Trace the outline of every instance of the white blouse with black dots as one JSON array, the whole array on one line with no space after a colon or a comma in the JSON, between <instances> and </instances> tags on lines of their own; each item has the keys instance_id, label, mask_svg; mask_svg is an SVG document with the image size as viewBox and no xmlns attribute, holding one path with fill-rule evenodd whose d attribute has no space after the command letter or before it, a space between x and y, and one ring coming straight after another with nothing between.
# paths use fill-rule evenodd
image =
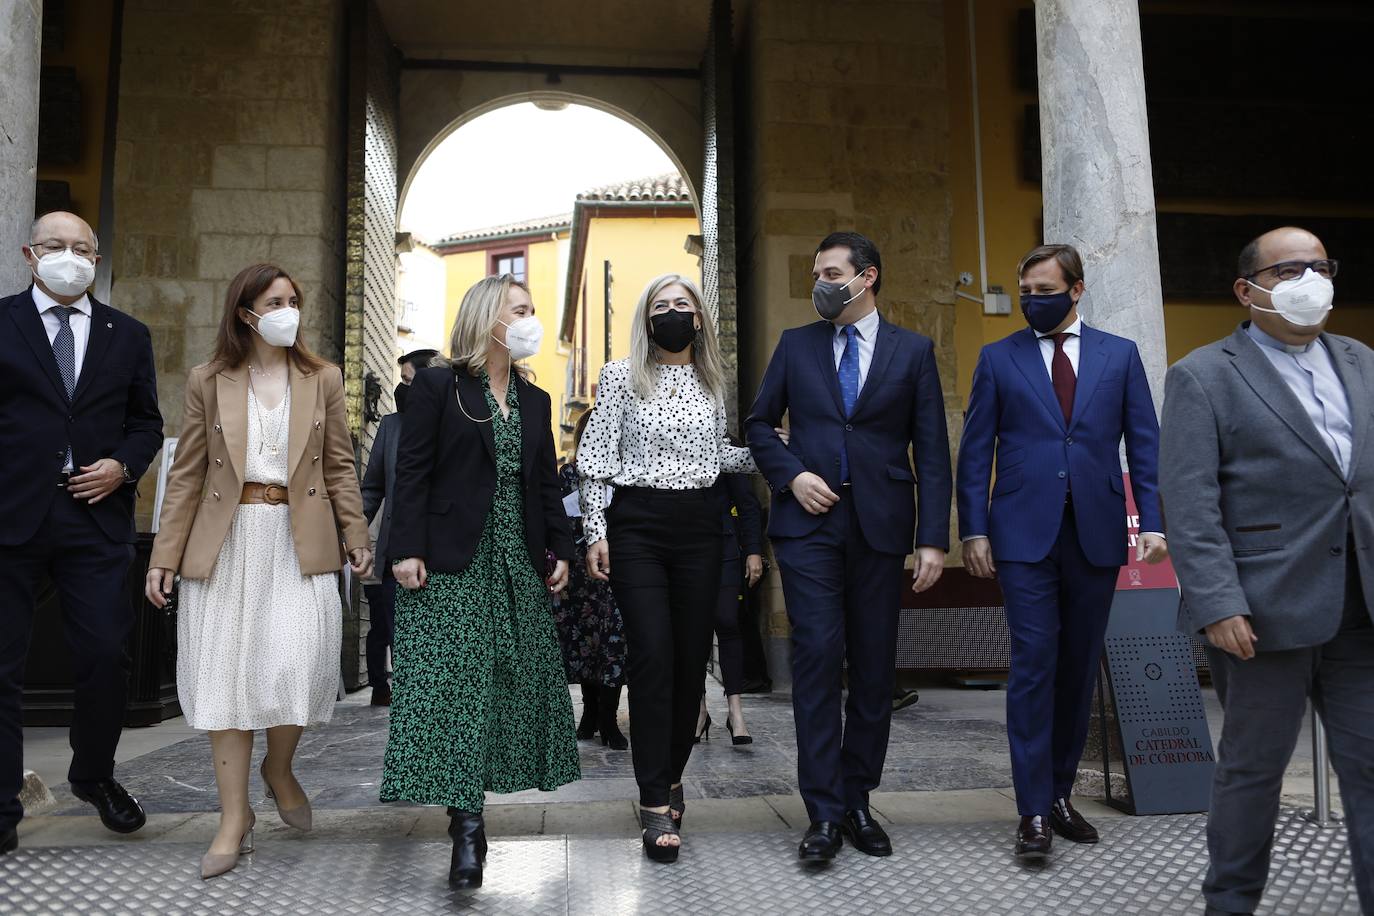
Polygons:
<instances>
[{"instance_id":1,"label":"white blouse with black dots","mask_svg":"<svg viewBox=\"0 0 1374 916\"><path fill-rule=\"evenodd\" d=\"M699 383L694 365L660 365L651 397L642 400L632 390L628 360L608 362L600 372L595 406L577 449L577 467L581 476L580 499L588 545L606 538L606 484L680 490L711 487L721 473L757 473L757 469L748 449L730 445L726 437L726 418L723 400L712 398Z\"/></svg>"}]
</instances>

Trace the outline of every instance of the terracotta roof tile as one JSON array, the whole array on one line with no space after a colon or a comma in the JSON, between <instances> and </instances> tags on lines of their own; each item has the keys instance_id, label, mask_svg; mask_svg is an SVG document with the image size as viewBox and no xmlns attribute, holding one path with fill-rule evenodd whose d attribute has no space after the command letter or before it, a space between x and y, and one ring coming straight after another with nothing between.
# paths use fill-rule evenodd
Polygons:
<instances>
[{"instance_id":1,"label":"terracotta roof tile","mask_svg":"<svg viewBox=\"0 0 1374 916\"><path fill-rule=\"evenodd\" d=\"M621 182L585 191L577 195L577 200L592 201L675 201L690 202L691 198L690 192L684 179L677 173L665 174Z\"/></svg>"},{"instance_id":2,"label":"terracotta roof tile","mask_svg":"<svg viewBox=\"0 0 1374 916\"><path fill-rule=\"evenodd\" d=\"M482 239L525 234L546 230L551 231L568 229L571 225L572 213L563 213L544 217L529 219L517 222L469 230L455 234L430 244L436 247L462 244Z\"/></svg>"}]
</instances>

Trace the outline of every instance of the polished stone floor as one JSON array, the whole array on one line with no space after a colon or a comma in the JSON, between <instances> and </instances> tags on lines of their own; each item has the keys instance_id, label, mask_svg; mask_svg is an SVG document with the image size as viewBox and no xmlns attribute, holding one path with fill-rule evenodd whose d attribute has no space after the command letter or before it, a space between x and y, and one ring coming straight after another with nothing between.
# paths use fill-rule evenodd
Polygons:
<instances>
[{"instance_id":1,"label":"polished stone floor","mask_svg":"<svg viewBox=\"0 0 1374 916\"><path fill-rule=\"evenodd\" d=\"M920 702L895 714L883 782L887 791L933 791L1011 786L1004 724L997 716L1003 693L973 694L944 690L925 693ZM684 784L689 798L741 798L795 793L796 753L790 697L779 695L748 696L746 718L755 741L747 747L733 747L724 727L725 705L717 694L709 702L714 723L708 740L695 749ZM297 755L297 776L317 809L351 809L379 805L377 795L388 724L386 708L361 705L361 696L339 705L329 725L306 730ZM120 764L115 775L152 813L215 811L217 803L207 737L199 734ZM580 742L582 780L551 794L535 791L488 798L490 803L617 800L637 797L629 751L613 751L596 742ZM89 807L68 797L57 813L88 814ZM266 748L260 738L251 772L257 792L257 763ZM621 725L630 736L634 731L622 702Z\"/></svg>"},{"instance_id":2,"label":"polished stone floor","mask_svg":"<svg viewBox=\"0 0 1374 916\"><path fill-rule=\"evenodd\" d=\"M194 870L203 847L186 844L25 849L0 859L0 913L49 914L420 914L466 912L493 914L627 914L668 912L694 914L989 914L1039 912L1060 916L1118 914L1181 914L1202 912L1197 889L1205 864L1203 817L1191 815L1166 818L1118 818L1102 822L1103 844L1092 848L1061 843L1046 864L1018 865L1009 854L1005 823L892 828L896 852L890 859L872 859L847 848L831 866L803 867L793 859L794 836L778 833L688 834L680 861L668 867L647 862L633 839L563 836L493 841L483 889L460 895L446 887L447 848L443 843L394 840L348 842L324 838L262 844L229 875L202 883ZM1342 831L1319 831L1287 813L1280 826L1263 914L1357 914Z\"/></svg>"}]
</instances>

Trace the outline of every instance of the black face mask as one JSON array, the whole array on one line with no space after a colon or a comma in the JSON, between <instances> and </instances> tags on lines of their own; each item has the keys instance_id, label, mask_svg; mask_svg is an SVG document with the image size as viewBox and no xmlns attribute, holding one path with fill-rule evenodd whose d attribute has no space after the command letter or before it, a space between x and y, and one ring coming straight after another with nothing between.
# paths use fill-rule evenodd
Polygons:
<instances>
[{"instance_id":1,"label":"black face mask","mask_svg":"<svg viewBox=\"0 0 1374 916\"><path fill-rule=\"evenodd\" d=\"M400 382L397 386L394 393L394 399L397 412L403 413L405 410L406 399L408 394L409 385L404 382Z\"/></svg>"},{"instance_id":2,"label":"black face mask","mask_svg":"<svg viewBox=\"0 0 1374 916\"><path fill-rule=\"evenodd\" d=\"M670 353L679 353L688 347L696 338L695 313L671 309L666 312L651 316L651 338L657 346Z\"/></svg>"},{"instance_id":3,"label":"black face mask","mask_svg":"<svg viewBox=\"0 0 1374 916\"><path fill-rule=\"evenodd\" d=\"M1034 330L1043 334L1051 331L1062 323L1075 304L1069 291L1060 293L1048 294L1029 294L1020 297L1022 312L1028 323Z\"/></svg>"}]
</instances>

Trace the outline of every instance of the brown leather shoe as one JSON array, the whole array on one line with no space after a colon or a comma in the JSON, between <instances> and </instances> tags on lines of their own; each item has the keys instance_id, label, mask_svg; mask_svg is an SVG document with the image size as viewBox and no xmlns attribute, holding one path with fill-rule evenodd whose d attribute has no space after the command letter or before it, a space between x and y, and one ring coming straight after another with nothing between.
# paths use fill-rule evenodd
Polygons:
<instances>
[{"instance_id":1,"label":"brown leather shoe","mask_svg":"<svg viewBox=\"0 0 1374 916\"><path fill-rule=\"evenodd\" d=\"M1015 851L1016 856L1024 860L1036 860L1045 858L1051 850L1052 837L1047 818L1042 816L1022 816L1018 829Z\"/></svg>"},{"instance_id":2,"label":"brown leather shoe","mask_svg":"<svg viewBox=\"0 0 1374 916\"><path fill-rule=\"evenodd\" d=\"M1051 813L1050 821L1053 831L1068 840L1076 843L1093 844L1100 842L1098 831L1073 808L1068 797L1055 799Z\"/></svg>"}]
</instances>

